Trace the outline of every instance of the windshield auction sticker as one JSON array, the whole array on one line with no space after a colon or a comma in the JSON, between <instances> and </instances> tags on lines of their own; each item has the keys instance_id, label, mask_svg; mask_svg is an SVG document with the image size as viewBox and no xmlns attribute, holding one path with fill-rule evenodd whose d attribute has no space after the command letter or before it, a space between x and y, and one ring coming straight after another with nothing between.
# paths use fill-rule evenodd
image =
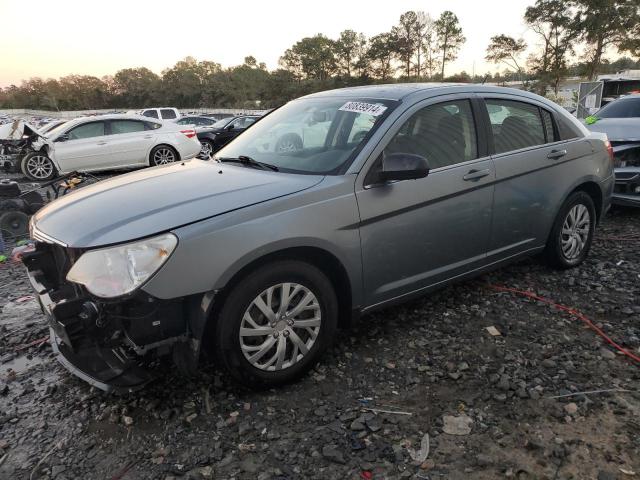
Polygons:
<instances>
[{"instance_id":1,"label":"windshield auction sticker","mask_svg":"<svg viewBox=\"0 0 640 480\"><path fill-rule=\"evenodd\" d=\"M387 107L381 104L375 104L363 102L351 101L346 103L338 110L342 111L359 113L368 114L374 116L378 116L384 113Z\"/></svg>"}]
</instances>

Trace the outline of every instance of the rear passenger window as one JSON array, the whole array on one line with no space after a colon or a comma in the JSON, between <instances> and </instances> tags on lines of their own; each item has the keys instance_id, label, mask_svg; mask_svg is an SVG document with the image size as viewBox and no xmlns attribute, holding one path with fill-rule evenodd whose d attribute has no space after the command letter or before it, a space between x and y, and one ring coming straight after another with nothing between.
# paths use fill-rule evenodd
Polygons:
<instances>
[{"instance_id":1,"label":"rear passenger window","mask_svg":"<svg viewBox=\"0 0 640 480\"><path fill-rule=\"evenodd\" d=\"M497 99L487 99L486 103L491 125L496 154L545 144L545 132L539 110L537 106L523 102Z\"/></svg>"},{"instance_id":2,"label":"rear passenger window","mask_svg":"<svg viewBox=\"0 0 640 480\"><path fill-rule=\"evenodd\" d=\"M582 132L569 120L565 119L562 115L556 115L556 119L558 127L559 135L561 140L568 140L580 137L582 136Z\"/></svg>"},{"instance_id":3,"label":"rear passenger window","mask_svg":"<svg viewBox=\"0 0 640 480\"><path fill-rule=\"evenodd\" d=\"M431 169L437 168L464 162L477 158L477 137L470 103L467 99L431 105L426 107L413 114L403 125L385 149L384 154L399 153L407 153L420 155L427 159Z\"/></svg>"},{"instance_id":4,"label":"rear passenger window","mask_svg":"<svg viewBox=\"0 0 640 480\"><path fill-rule=\"evenodd\" d=\"M156 118L156 119L158 118L158 114L157 111L153 110L147 110L143 112L143 115L147 117Z\"/></svg>"},{"instance_id":5,"label":"rear passenger window","mask_svg":"<svg viewBox=\"0 0 640 480\"><path fill-rule=\"evenodd\" d=\"M140 121L126 120L111 120L111 134L121 134L137 132L144 131L145 127L144 123Z\"/></svg>"},{"instance_id":6,"label":"rear passenger window","mask_svg":"<svg viewBox=\"0 0 640 480\"><path fill-rule=\"evenodd\" d=\"M163 119L173 119L177 118L177 116L174 110L170 109L161 109L161 111L160 112Z\"/></svg>"}]
</instances>

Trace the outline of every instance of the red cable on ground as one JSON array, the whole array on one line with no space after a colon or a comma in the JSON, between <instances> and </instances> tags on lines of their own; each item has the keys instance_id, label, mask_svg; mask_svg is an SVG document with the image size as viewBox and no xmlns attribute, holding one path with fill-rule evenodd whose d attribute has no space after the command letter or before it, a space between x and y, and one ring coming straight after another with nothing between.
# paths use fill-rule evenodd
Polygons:
<instances>
[{"instance_id":1,"label":"red cable on ground","mask_svg":"<svg viewBox=\"0 0 640 480\"><path fill-rule=\"evenodd\" d=\"M578 318L584 322L607 342L619 351L630 358L640 363L640 357L622 347L614 341L608 336L588 318L578 310L556 303L553 301L537 295L531 292L500 286L489 284L488 287L497 291L506 292L523 296L548 304L559 310L564 311Z\"/></svg>"}]
</instances>

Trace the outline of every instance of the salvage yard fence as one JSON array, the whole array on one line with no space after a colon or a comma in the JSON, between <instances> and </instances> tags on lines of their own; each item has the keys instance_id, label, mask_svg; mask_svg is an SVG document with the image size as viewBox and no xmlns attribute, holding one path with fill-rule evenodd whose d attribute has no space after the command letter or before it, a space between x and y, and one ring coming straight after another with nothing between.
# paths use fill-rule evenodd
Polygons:
<instances>
[{"instance_id":1,"label":"salvage yard fence","mask_svg":"<svg viewBox=\"0 0 640 480\"><path fill-rule=\"evenodd\" d=\"M102 109L90 110L68 111L58 111L25 109L0 109L0 115L19 116L35 116L64 119L72 119L83 116L95 115L128 111L132 110L137 111L144 110L141 108L131 108L129 109ZM200 114L207 113L213 114L242 115L260 115L266 112L266 110L246 109L205 108L181 108L180 111L186 113Z\"/></svg>"}]
</instances>

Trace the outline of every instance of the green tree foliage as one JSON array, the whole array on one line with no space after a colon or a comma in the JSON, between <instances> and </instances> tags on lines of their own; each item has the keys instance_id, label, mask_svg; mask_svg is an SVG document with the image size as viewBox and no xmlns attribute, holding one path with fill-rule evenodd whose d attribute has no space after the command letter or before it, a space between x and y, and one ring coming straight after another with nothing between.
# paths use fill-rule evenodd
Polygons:
<instances>
[{"instance_id":1,"label":"green tree foliage","mask_svg":"<svg viewBox=\"0 0 640 480\"><path fill-rule=\"evenodd\" d=\"M570 10L563 0L537 0L534 6L527 7L525 14L525 21L538 36L541 42L539 51L529 56L529 66L536 76L539 93L544 94L550 84L557 96L560 81L567 72L568 56L574 52L573 43L577 36Z\"/></svg>"},{"instance_id":2,"label":"green tree foliage","mask_svg":"<svg viewBox=\"0 0 640 480\"><path fill-rule=\"evenodd\" d=\"M444 79L445 66L447 62L455 60L459 50L466 40L462 32L457 16L452 11L444 11L435 23L435 29L438 39L438 48L441 58L441 75Z\"/></svg>"},{"instance_id":3,"label":"green tree foliage","mask_svg":"<svg viewBox=\"0 0 640 480\"><path fill-rule=\"evenodd\" d=\"M523 68L518 59L526 49L527 46L523 39L515 39L502 33L491 38L491 42L487 48L485 60L496 63L503 63L518 73L522 80L524 77Z\"/></svg>"},{"instance_id":4,"label":"green tree foliage","mask_svg":"<svg viewBox=\"0 0 640 480\"><path fill-rule=\"evenodd\" d=\"M338 71L338 62L336 56L336 42L321 34L318 34L313 37L306 37L299 41L284 53L280 60L281 65L301 78L325 80Z\"/></svg>"},{"instance_id":5,"label":"green tree foliage","mask_svg":"<svg viewBox=\"0 0 640 480\"><path fill-rule=\"evenodd\" d=\"M574 27L577 38L583 41L587 47L587 77L595 78L603 56L609 47L615 47L620 52L629 51L637 55L640 38L640 3L636 0L574 0L573 5L577 10Z\"/></svg>"}]
</instances>

